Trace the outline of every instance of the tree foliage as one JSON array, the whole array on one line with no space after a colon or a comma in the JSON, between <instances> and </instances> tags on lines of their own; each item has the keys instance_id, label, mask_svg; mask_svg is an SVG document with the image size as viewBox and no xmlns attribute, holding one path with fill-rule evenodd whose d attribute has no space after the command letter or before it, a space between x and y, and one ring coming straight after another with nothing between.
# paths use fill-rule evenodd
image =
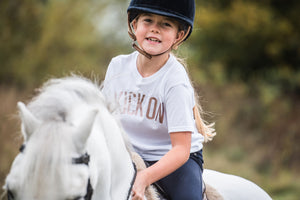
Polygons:
<instances>
[{"instance_id":1,"label":"tree foliage","mask_svg":"<svg viewBox=\"0 0 300 200\"><path fill-rule=\"evenodd\" d=\"M300 150L294 142L300 142L298 123L300 119L300 26L299 16L300 1L266 0L236 0L224 1L218 0L204 1L197 1L196 21L195 29L190 42L191 51L193 56L193 65L205 75L205 80L222 88L223 94L231 83L243 83L248 91L244 93L247 97L235 113L232 126L239 127L240 135L252 134L259 138L261 145L270 146L262 158L261 165L271 167L284 165L290 167L292 163L299 167L299 159L294 159L300 155ZM232 104L229 108L235 108Z\"/></svg>"},{"instance_id":2,"label":"tree foliage","mask_svg":"<svg viewBox=\"0 0 300 200\"><path fill-rule=\"evenodd\" d=\"M37 84L48 76L52 76L66 74L72 71L89 74L93 71L99 73L103 73L106 68L108 52L103 44L103 39L101 33L98 29L96 19L105 6L106 1L81 1L77 0L73 1L69 0L59 1L54 0L50 1L32 0L23 1L19 0L5 0L0 2L0 60L1 64L0 73L0 83L13 83L20 86Z\"/></svg>"},{"instance_id":3,"label":"tree foliage","mask_svg":"<svg viewBox=\"0 0 300 200\"><path fill-rule=\"evenodd\" d=\"M220 63L229 80L236 79L240 79L254 83L262 81L269 84L276 85L283 93L287 92L300 96L300 26L299 17L300 5L299 1L291 1L287 2L280 0L248 1L234 0L224 2L215 0L213 1L199 1L198 6L196 24L198 31L193 36L195 51L199 52L197 63L201 63L201 67L207 67L210 72L209 66L213 63Z\"/></svg>"}]
</instances>

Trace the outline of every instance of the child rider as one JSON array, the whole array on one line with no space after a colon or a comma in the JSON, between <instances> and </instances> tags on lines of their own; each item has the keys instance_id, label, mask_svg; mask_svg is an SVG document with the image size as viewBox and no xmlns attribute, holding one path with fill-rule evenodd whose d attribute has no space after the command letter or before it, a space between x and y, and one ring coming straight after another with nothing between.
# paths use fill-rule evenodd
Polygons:
<instances>
[{"instance_id":1,"label":"child rider","mask_svg":"<svg viewBox=\"0 0 300 200\"><path fill-rule=\"evenodd\" d=\"M133 46L138 50L128 55L121 55L113 58L108 68L105 78L103 91L109 101L115 101L119 104L118 115L125 131L128 135L134 149L150 166L146 169L138 172L132 191L132 200L143 200L145 188L151 184L156 183L165 191L168 197L173 200L202 200L202 176L203 166L202 152L203 142L210 139L215 135L214 130L211 126L204 123L199 113L196 102L193 88L188 75L184 67L171 52L190 36L192 31L195 12L195 0L131 0L128 10L129 33L135 42Z\"/></svg>"}]
</instances>

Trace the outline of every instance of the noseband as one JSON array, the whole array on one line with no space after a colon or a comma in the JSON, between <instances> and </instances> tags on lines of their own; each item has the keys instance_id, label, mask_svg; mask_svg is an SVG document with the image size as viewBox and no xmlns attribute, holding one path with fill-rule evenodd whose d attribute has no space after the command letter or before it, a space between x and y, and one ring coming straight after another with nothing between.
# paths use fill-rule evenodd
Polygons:
<instances>
[{"instance_id":1,"label":"noseband","mask_svg":"<svg viewBox=\"0 0 300 200\"><path fill-rule=\"evenodd\" d=\"M72 158L72 164L84 164L88 166L90 159L90 157L88 153L86 153L84 154L78 158ZM90 177L88 180L86 195L82 198L84 198L84 200L91 200L93 193L93 189L90 182ZM78 197L73 200L79 200L83 197Z\"/></svg>"}]
</instances>

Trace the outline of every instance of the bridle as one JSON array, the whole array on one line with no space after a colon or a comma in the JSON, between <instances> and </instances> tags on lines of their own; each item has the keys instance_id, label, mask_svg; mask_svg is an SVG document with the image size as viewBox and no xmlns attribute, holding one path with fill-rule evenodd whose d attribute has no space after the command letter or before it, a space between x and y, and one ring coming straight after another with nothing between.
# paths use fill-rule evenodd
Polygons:
<instances>
[{"instance_id":1,"label":"bridle","mask_svg":"<svg viewBox=\"0 0 300 200\"><path fill-rule=\"evenodd\" d=\"M90 157L88 153L86 153L81 156L77 158L72 158L72 164L84 164L88 166L89 165ZM89 177L86 191L86 195L82 198L85 200L91 200L93 193L93 189L91 185L90 179ZM73 200L79 200L83 197L77 197Z\"/></svg>"},{"instance_id":2,"label":"bridle","mask_svg":"<svg viewBox=\"0 0 300 200\"><path fill-rule=\"evenodd\" d=\"M85 200L91 200L92 198L93 192L94 190L91 184L90 178L89 177L88 182L85 196L80 196L76 197L72 200L81 200L82 198ZM76 158L72 158L72 164L84 164L88 166L89 165L90 157L88 153L86 153ZM128 193L126 200L128 200L130 197L131 192L134 182L136 178L137 172L136 166L134 162L132 162L134 169L134 175L132 179ZM14 200L14 196L10 190L8 189L7 195L7 199L10 200ZM19 149L20 153L23 153L25 148L25 143L24 145L23 143Z\"/></svg>"}]
</instances>

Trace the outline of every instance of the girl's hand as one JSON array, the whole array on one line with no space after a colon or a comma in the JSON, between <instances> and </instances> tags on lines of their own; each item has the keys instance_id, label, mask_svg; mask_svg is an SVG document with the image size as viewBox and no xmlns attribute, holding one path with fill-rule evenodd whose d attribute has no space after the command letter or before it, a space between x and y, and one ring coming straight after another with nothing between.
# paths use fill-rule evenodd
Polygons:
<instances>
[{"instance_id":1,"label":"girl's hand","mask_svg":"<svg viewBox=\"0 0 300 200\"><path fill-rule=\"evenodd\" d=\"M135 182L132 189L132 200L144 200L144 195L146 187L148 186L147 183L145 175L144 170L138 172L136 177Z\"/></svg>"},{"instance_id":2,"label":"girl's hand","mask_svg":"<svg viewBox=\"0 0 300 200\"><path fill-rule=\"evenodd\" d=\"M145 188L151 184L157 181L173 172L184 164L188 160L190 155L191 139L191 132L170 132L170 137L172 145L172 149L166 154L157 162L151 166L145 169L138 172L132 191L132 200L143 200L144 198Z\"/></svg>"}]
</instances>

